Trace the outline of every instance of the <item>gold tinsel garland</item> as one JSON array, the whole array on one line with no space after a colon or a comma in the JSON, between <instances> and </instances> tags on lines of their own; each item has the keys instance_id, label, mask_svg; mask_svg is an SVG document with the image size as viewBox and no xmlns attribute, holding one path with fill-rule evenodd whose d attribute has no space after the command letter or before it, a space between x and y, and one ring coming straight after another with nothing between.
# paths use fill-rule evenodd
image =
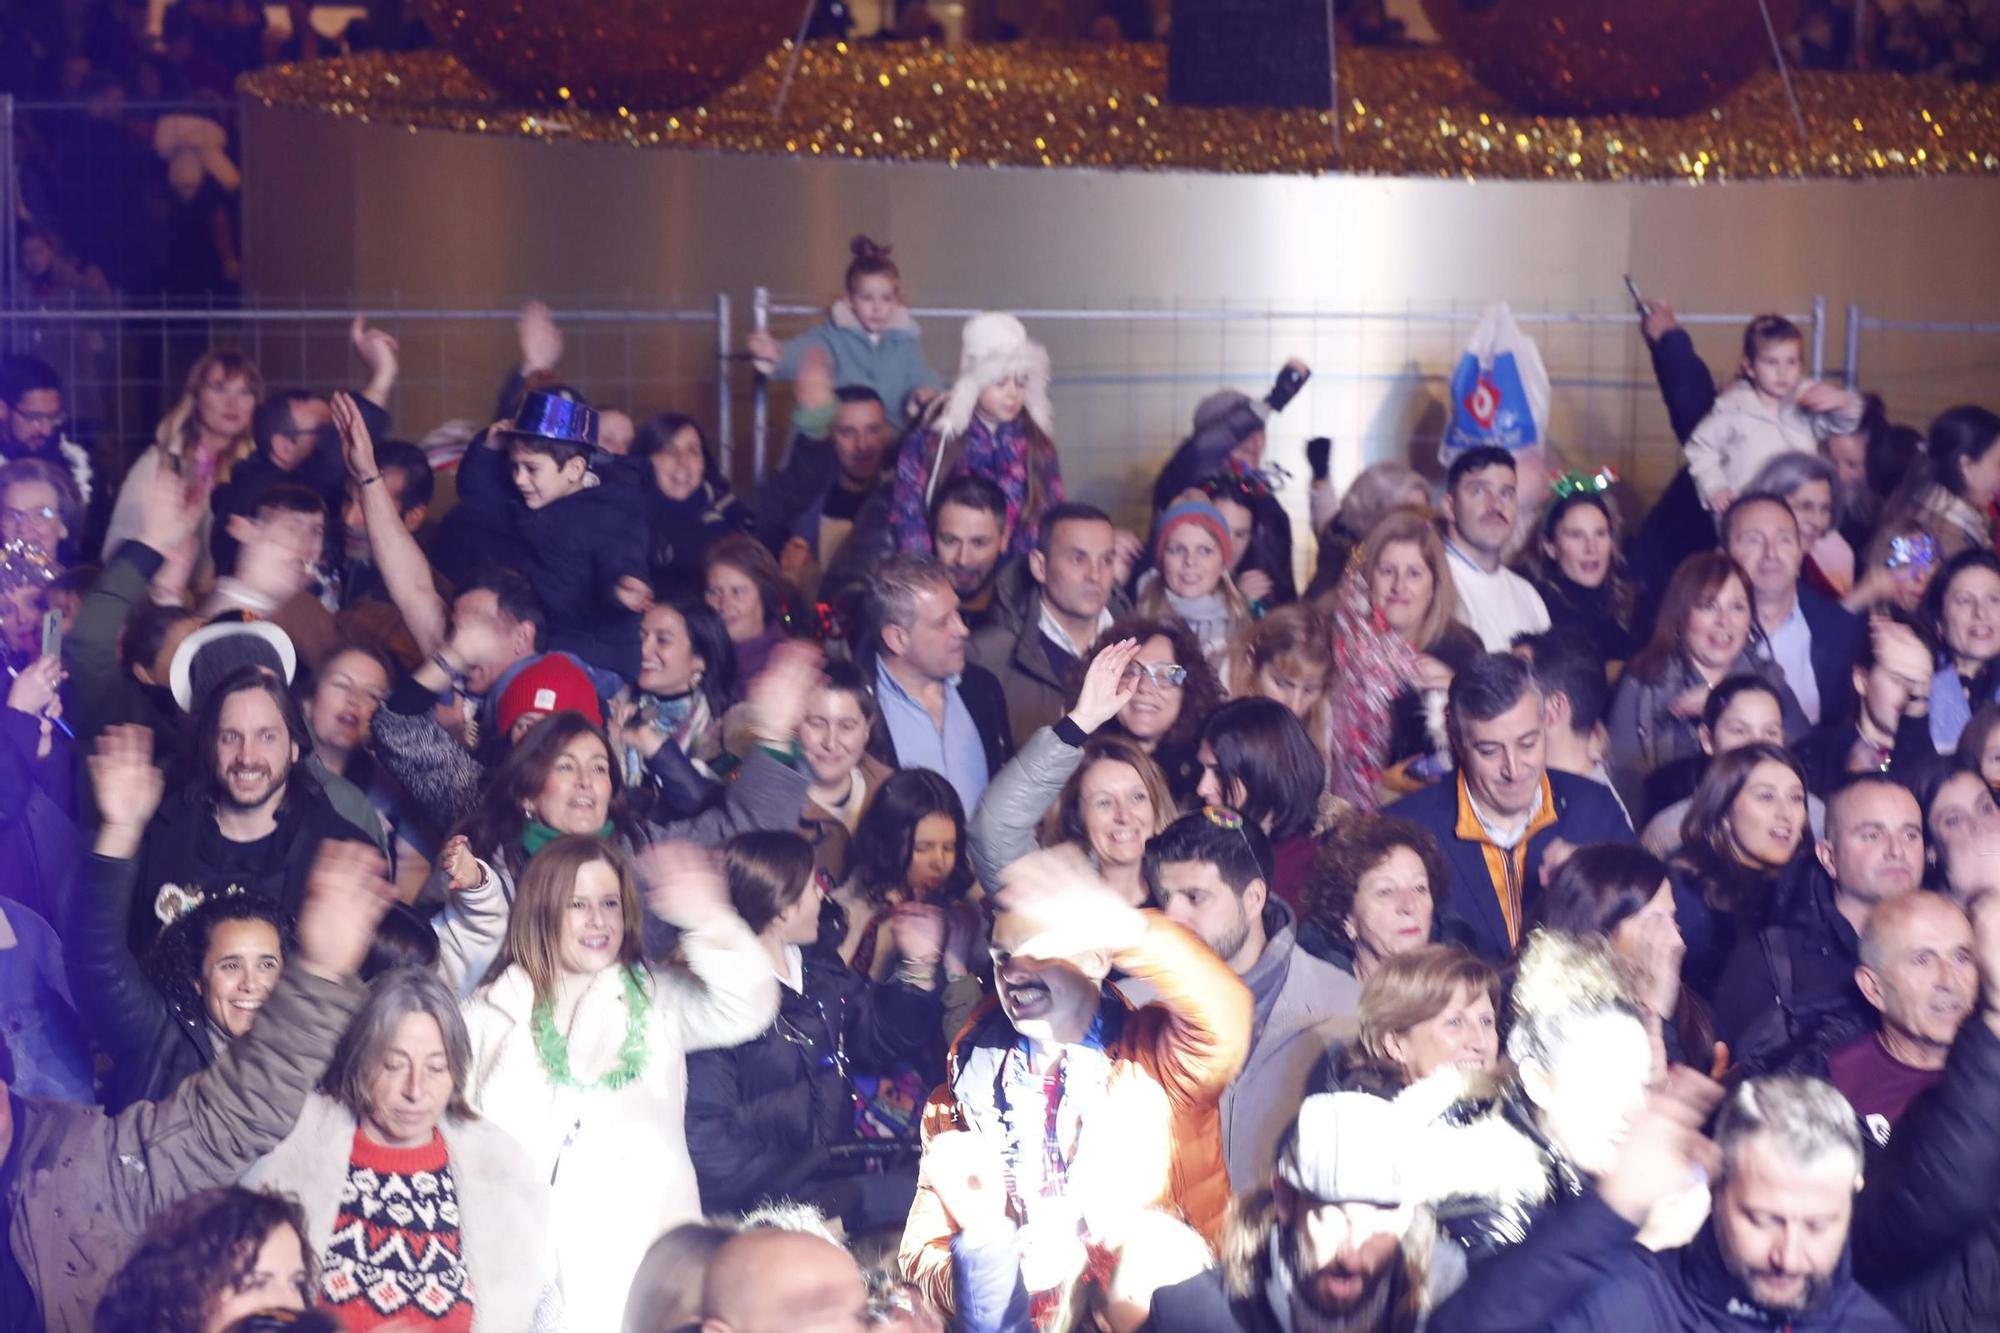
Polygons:
<instances>
[{"instance_id":1,"label":"gold tinsel garland","mask_svg":"<svg viewBox=\"0 0 2000 1333\"><path fill-rule=\"evenodd\" d=\"M673 111L510 106L450 56L439 52L362 56L279 67L245 76L242 91L267 105L307 108L383 124L575 142L959 165L1171 169L1240 173L1359 173L1488 179L1671 180L2000 174L2000 87L1884 75L1809 72L1794 74L1809 134L1800 144L1777 73L1760 75L1708 112L1677 119L1535 115L1511 109L1473 79L1450 53L1435 49L1362 49L1341 54L1342 146L1336 155L1327 113L1302 110L1181 108L1165 103L1165 48L1148 44L941 47L827 42L808 46L780 117L770 115L788 45L707 104Z\"/></svg>"}]
</instances>

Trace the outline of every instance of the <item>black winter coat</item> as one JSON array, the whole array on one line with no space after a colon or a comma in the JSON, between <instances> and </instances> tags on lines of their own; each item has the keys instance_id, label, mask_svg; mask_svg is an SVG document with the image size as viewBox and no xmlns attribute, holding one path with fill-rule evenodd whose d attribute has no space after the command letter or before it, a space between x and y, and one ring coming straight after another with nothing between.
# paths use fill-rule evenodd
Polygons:
<instances>
[{"instance_id":1,"label":"black winter coat","mask_svg":"<svg viewBox=\"0 0 2000 1333\"><path fill-rule=\"evenodd\" d=\"M114 1114L139 1101L159 1101L212 1062L215 1052L205 1025L207 1016L195 1005L173 1003L146 975L128 944L127 927L139 874L139 862L90 855L84 863L65 942L65 969L82 1018L94 1041L113 1065L105 1087L107 1109Z\"/></svg>"},{"instance_id":2,"label":"black winter coat","mask_svg":"<svg viewBox=\"0 0 2000 1333\"><path fill-rule=\"evenodd\" d=\"M2000 1133L1995 1130L1994 1109L2000 1102L2000 1041L1977 1011L1962 1026L1948 1058L1943 1080L1909 1106L1886 1146L1870 1163L1855 1208L1852 1239L1856 1275L1918 1333L1951 1333L2000 1327L2000 1211L1995 1208L1993 1182L2000 1179Z\"/></svg>"},{"instance_id":3,"label":"black winter coat","mask_svg":"<svg viewBox=\"0 0 2000 1333\"><path fill-rule=\"evenodd\" d=\"M1653 1254L1634 1243L1637 1229L1605 1205L1592 1190L1542 1215L1526 1239L1498 1262L1474 1264L1465 1284L1430 1317L1428 1333L1565 1333L1614 1329L1621 1333L1747 1333L1780 1329L1793 1333L1889 1333L1904 1326L1855 1281L1845 1253L1825 1296L1810 1312L1772 1312L1752 1304L1726 1268L1710 1224L1685 1248Z\"/></svg>"},{"instance_id":4,"label":"black winter coat","mask_svg":"<svg viewBox=\"0 0 2000 1333\"><path fill-rule=\"evenodd\" d=\"M1852 976L1859 961L1859 936L1835 907L1833 881L1815 865L1758 929L1746 930L1738 940L1715 988L1713 1012L1718 1037L1729 1044L1735 1065L1746 1077L1795 1069L1836 1036L1856 1034L1874 1027L1875 1014L1860 994Z\"/></svg>"},{"instance_id":5,"label":"black winter coat","mask_svg":"<svg viewBox=\"0 0 2000 1333\"><path fill-rule=\"evenodd\" d=\"M803 994L781 984L777 1021L760 1036L737 1047L691 1052L687 1059L688 1090L686 1136L704 1207L711 1212L745 1210L765 1199L785 1196L816 1180L859 1173L859 1167L836 1160L840 1146L856 1144L854 1091L847 1072L880 1073L913 1064L929 1078L942 1073L940 997L888 981L872 984L835 957L808 948L803 955Z\"/></svg>"}]
</instances>

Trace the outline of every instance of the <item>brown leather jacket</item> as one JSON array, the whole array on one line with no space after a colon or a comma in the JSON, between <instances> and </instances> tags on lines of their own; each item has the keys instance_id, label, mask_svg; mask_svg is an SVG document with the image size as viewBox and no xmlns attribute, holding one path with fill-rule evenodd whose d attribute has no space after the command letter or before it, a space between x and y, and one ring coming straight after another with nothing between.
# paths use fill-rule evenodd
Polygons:
<instances>
[{"instance_id":1,"label":"brown leather jacket","mask_svg":"<svg viewBox=\"0 0 2000 1333\"><path fill-rule=\"evenodd\" d=\"M1155 911L1147 911L1147 930L1137 944L1112 956L1113 966L1156 996L1153 1002L1134 1010L1115 989L1106 989L1105 1048L1109 1063L1103 1111L1080 1126L1071 1184L1085 1176L1126 1195L1118 1203L1177 1211L1215 1244L1232 1194L1224 1159L1219 1102L1223 1090L1241 1068L1250 1046L1253 1005L1248 987L1200 939ZM922 1139L952 1130L975 1129L995 1136L1002 1132L993 1104L996 1075L1016 1035L995 1001L989 999L972 1017L950 1051L946 1082L934 1091L923 1110ZM953 1310L951 1243L955 1228L939 1197L921 1182L901 1242L899 1265L945 1311Z\"/></svg>"}]
</instances>

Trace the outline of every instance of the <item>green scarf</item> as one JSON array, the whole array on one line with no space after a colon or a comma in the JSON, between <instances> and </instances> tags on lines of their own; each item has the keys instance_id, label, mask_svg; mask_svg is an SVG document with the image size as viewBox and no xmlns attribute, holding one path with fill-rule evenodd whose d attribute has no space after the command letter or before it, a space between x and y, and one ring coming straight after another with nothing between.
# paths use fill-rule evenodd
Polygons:
<instances>
[{"instance_id":1,"label":"green scarf","mask_svg":"<svg viewBox=\"0 0 2000 1333\"><path fill-rule=\"evenodd\" d=\"M551 842L566 835L540 821L531 818L526 824L520 836L520 845L529 858L538 853ZM608 819L593 835L602 840L609 840L615 832L613 822Z\"/></svg>"}]
</instances>

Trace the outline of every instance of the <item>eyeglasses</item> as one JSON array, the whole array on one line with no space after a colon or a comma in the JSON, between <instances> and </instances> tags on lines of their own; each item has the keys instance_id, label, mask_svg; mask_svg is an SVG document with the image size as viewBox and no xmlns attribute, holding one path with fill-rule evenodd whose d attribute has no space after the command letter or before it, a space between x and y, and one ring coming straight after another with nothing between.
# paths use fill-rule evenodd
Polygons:
<instances>
[{"instance_id":1,"label":"eyeglasses","mask_svg":"<svg viewBox=\"0 0 2000 1333\"><path fill-rule=\"evenodd\" d=\"M55 520L59 514L59 509L53 506L44 505L25 509L17 508L9 508L0 513L0 517L15 523L20 523L37 518L46 522Z\"/></svg>"},{"instance_id":2,"label":"eyeglasses","mask_svg":"<svg viewBox=\"0 0 2000 1333\"><path fill-rule=\"evenodd\" d=\"M1142 678L1160 690L1182 688L1187 678L1187 667L1173 663L1132 662L1125 670L1126 679Z\"/></svg>"},{"instance_id":3,"label":"eyeglasses","mask_svg":"<svg viewBox=\"0 0 2000 1333\"><path fill-rule=\"evenodd\" d=\"M11 415L26 424L44 426L53 429L60 428L67 420L65 413L61 411L45 412L32 412L14 408Z\"/></svg>"}]
</instances>

